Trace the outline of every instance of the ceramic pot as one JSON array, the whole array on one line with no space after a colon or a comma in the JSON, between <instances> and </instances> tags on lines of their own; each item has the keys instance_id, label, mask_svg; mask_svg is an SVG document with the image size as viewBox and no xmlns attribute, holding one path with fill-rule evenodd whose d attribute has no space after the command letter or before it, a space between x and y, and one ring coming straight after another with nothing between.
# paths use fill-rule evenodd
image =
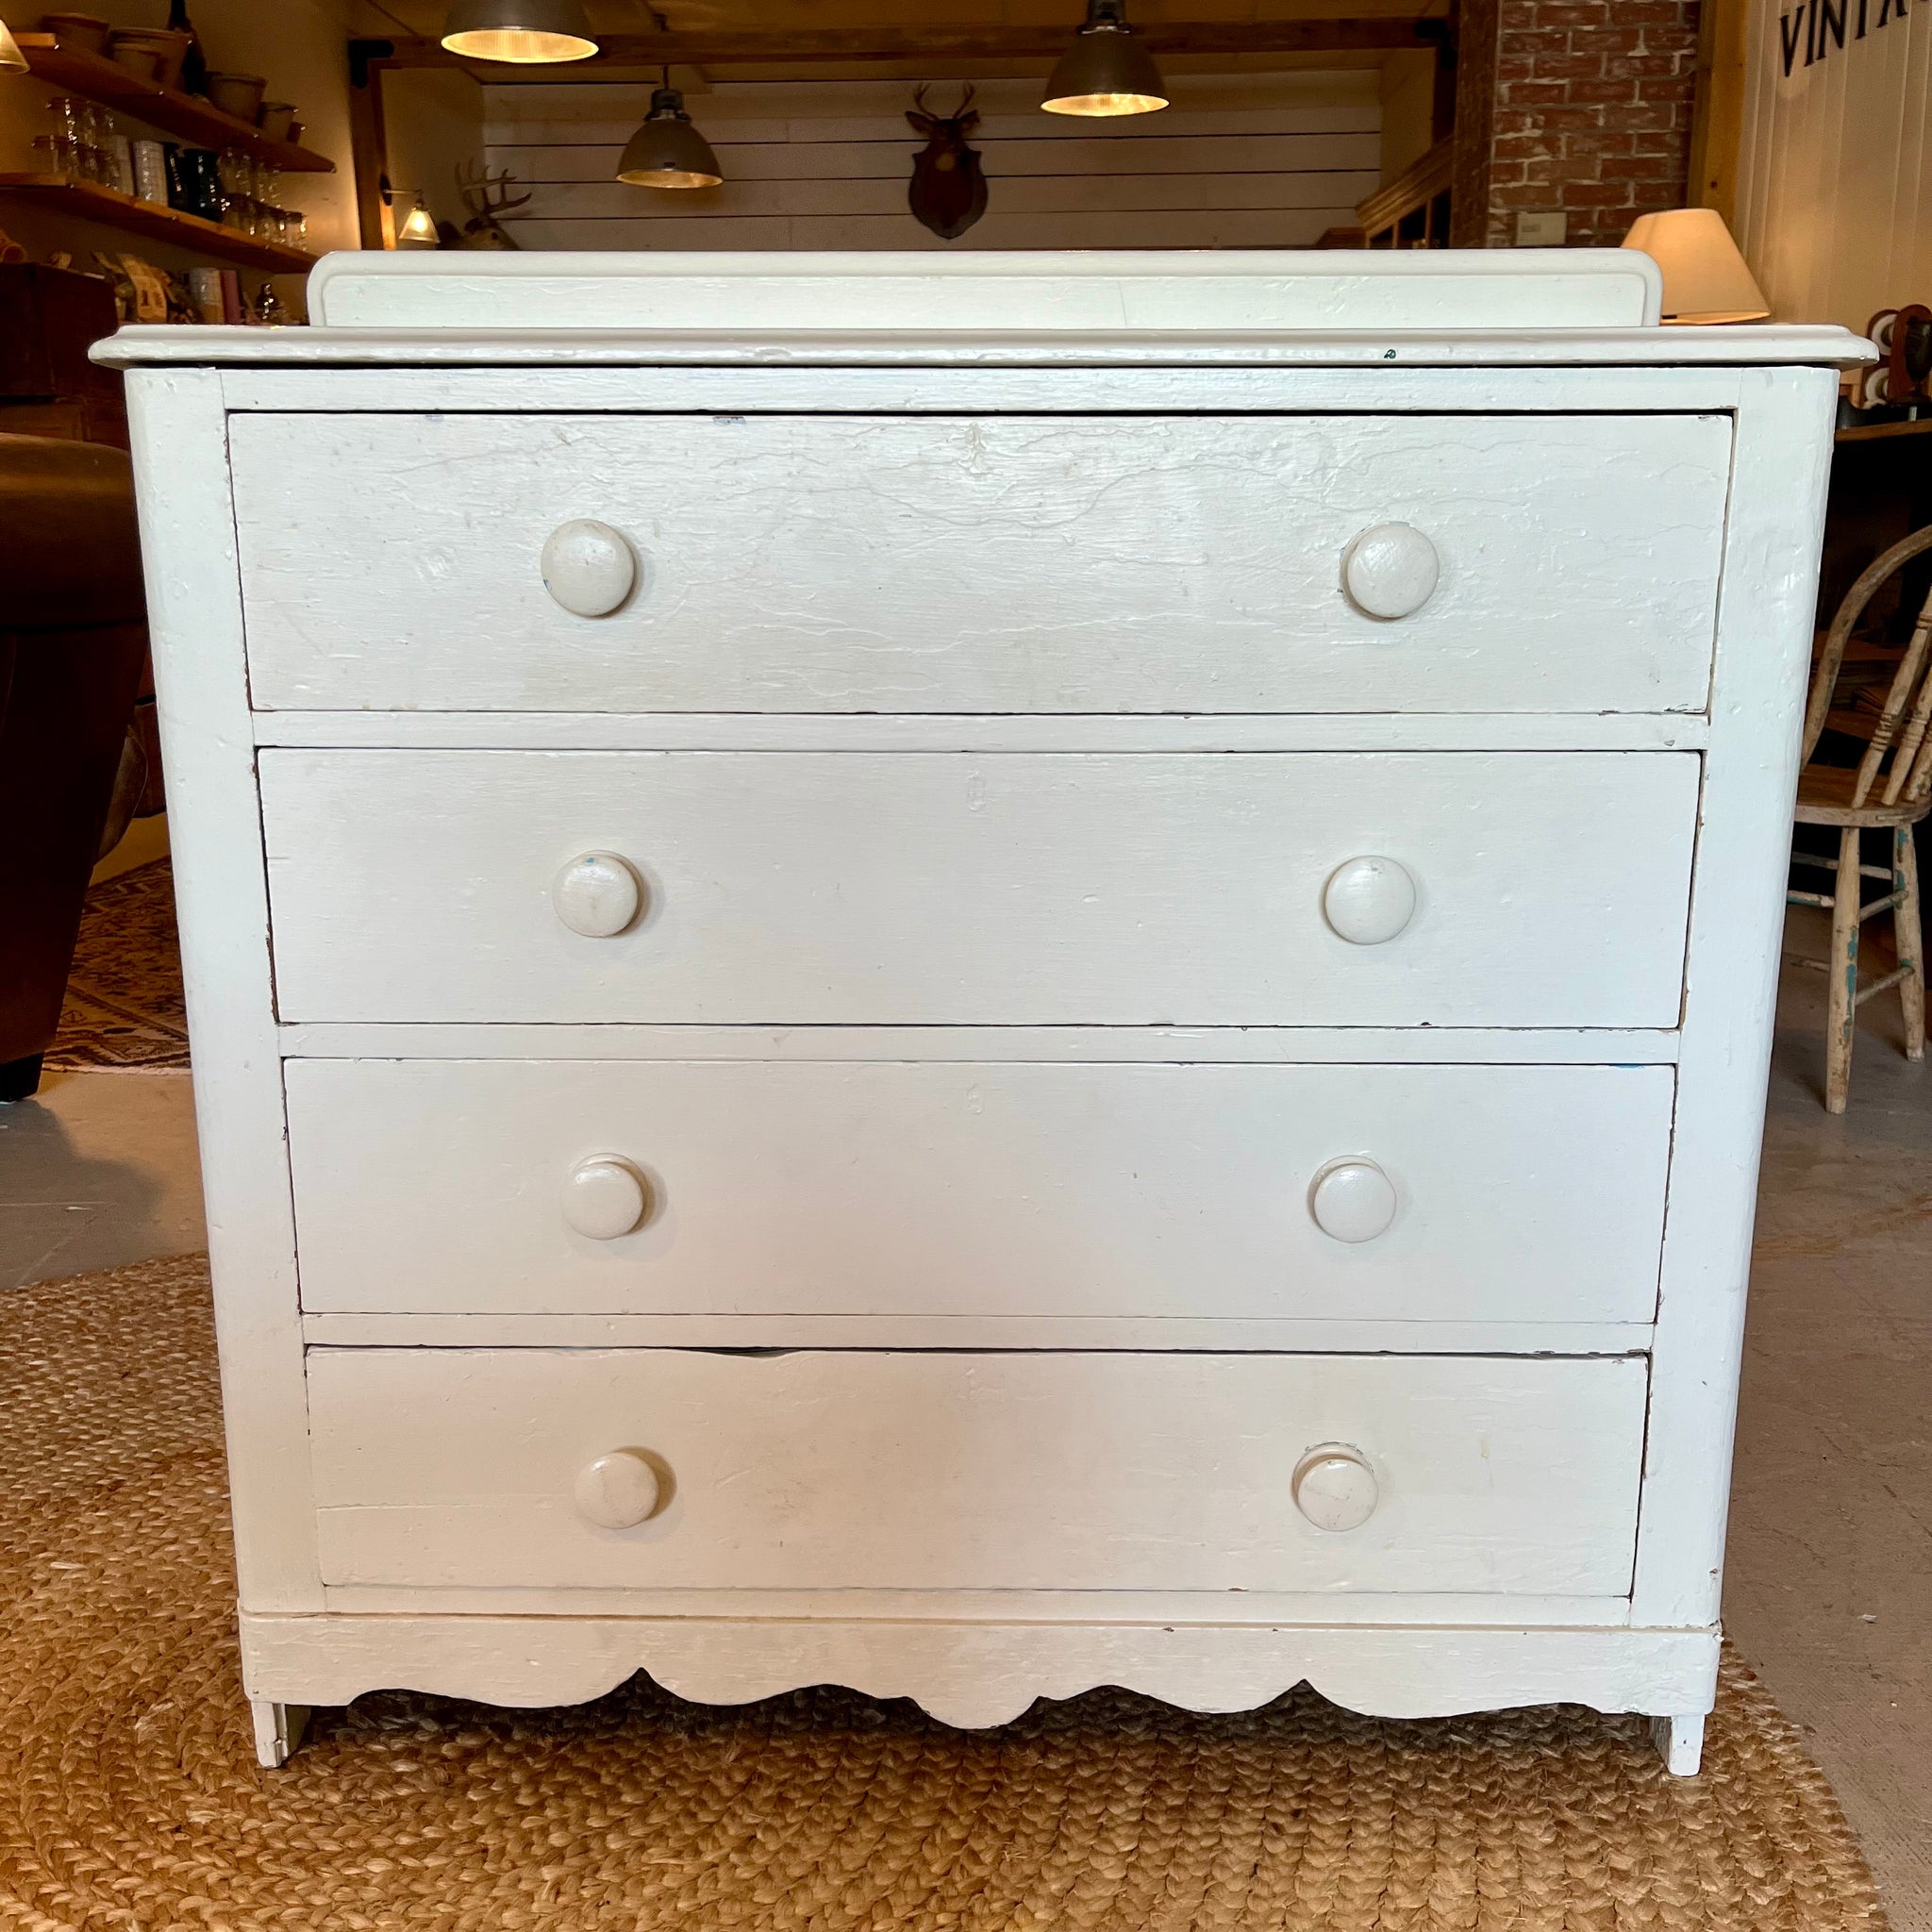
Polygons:
<instances>
[{"instance_id":1,"label":"ceramic pot","mask_svg":"<svg viewBox=\"0 0 1932 1932\"><path fill-rule=\"evenodd\" d=\"M140 79L152 83L158 82L164 62L163 51L139 42L130 42L116 36L110 43L109 58Z\"/></svg>"},{"instance_id":2,"label":"ceramic pot","mask_svg":"<svg viewBox=\"0 0 1932 1932\"><path fill-rule=\"evenodd\" d=\"M254 123L266 85L264 76L239 73L209 72L207 84L207 97L212 106L247 122Z\"/></svg>"},{"instance_id":3,"label":"ceramic pot","mask_svg":"<svg viewBox=\"0 0 1932 1932\"><path fill-rule=\"evenodd\" d=\"M41 24L43 30L55 33L65 47L99 57L106 55L112 29L110 22L88 14L74 12L57 12L43 15Z\"/></svg>"},{"instance_id":4,"label":"ceramic pot","mask_svg":"<svg viewBox=\"0 0 1932 1932\"><path fill-rule=\"evenodd\" d=\"M184 63L193 37L190 34L163 28L122 29L114 34L110 45L110 53L117 61L123 60L123 49L147 48L153 52L157 63L154 77L161 87L178 89Z\"/></svg>"},{"instance_id":5,"label":"ceramic pot","mask_svg":"<svg viewBox=\"0 0 1932 1932\"><path fill-rule=\"evenodd\" d=\"M279 102L263 102L258 111L258 122L262 133L272 140L284 141L291 139L290 130L295 111L293 104Z\"/></svg>"}]
</instances>

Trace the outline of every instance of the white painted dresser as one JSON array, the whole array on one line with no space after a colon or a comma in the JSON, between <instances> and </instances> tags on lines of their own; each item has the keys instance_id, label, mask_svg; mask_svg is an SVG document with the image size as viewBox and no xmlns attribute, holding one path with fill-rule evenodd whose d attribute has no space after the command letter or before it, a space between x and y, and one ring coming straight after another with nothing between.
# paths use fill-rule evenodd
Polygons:
<instances>
[{"instance_id":1,"label":"white painted dresser","mask_svg":"<svg viewBox=\"0 0 1932 1932\"><path fill-rule=\"evenodd\" d=\"M1789 822L1837 364L1863 348L1832 329L1659 330L1647 258L1549 255L335 258L317 274L313 330L133 329L103 352L130 372L238 1528L243 1670L265 1762L292 1749L305 1707L402 1686L522 1705L589 1698L638 1670L709 1701L838 1680L974 1725L1108 1681L1204 1709L1250 1707L1306 1678L1347 1706L1399 1717L1559 1699L1655 1714L1672 1768L1693 1771L1714 1681L1728 1460Z\"/></svg>"}]
</instances>

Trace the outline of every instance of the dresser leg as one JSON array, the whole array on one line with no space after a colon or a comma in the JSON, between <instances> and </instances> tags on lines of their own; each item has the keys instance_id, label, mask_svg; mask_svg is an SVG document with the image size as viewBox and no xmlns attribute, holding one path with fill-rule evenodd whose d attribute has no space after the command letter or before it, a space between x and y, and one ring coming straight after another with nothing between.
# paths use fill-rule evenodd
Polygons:
<instances>
[{"instance_id":1,"label":"dresser leg","mask_svg":"<svg viewBox=\"0 0 1932 1932\"><path fill-rule=\"evenodd\" d=\"M251 1703L258 1760L265 1768L281 1768L299 1746L309 1716L309 1707L252 1699Z\"/></svg>"},{"instance_id":2,"label":"dresser leg","mask_svg":"<svg viewBox=\"0 0 1932 1932\"><path fill-rule=\"evenodd\" d=\"M1671 1774L1677 1776L1694 1776L1700 1770L1706 1717L1702 1712L1683 1715L1653 1716L1651 1720L1652 1741Z\"/></svg>"}]
</instances>

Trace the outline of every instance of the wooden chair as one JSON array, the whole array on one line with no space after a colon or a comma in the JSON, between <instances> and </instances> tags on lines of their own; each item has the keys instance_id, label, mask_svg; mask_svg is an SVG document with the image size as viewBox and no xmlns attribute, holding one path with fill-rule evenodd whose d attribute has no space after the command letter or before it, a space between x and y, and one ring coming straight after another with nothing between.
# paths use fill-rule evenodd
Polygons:
<instances>
[{"instance_id":1,"label":"wooden chair","mask_svg":"<svg viewBox=\"0 0 1932 1932\"><path fill-rule=\"evenodd\" d=\"M1833 918L1829 959L1797 961L1828 974L1826 1108L1835 1114L1846 1108L1857 1007L1893 985L1901 991L1907 1058L1923 1059L1925 1042L1924 952L1913 826L1932 809L1932 595L1928 595L1903 655L1850 644L1852 631L1876 591L1907 562L1932 547L1932 526L1886 550L1855 582L1834 618L1815 668L1807 705L1795 823L1840 828L1837 858L1794 852L1792 861L1836 872L1830 894L1790 891L1787 901L1828 908ZM1889 910L1893 916L1898 965L1861 987L1857 980L1861 924ZM1814 763L1818 743L1827 729L1865 741L1866 749L1856 769ZM1889 867L1861 863L1861 833L1885 830L1891 842ZM1869 903L1862 903L1863 878L1885 880L1891 890Z\"/></svg>"}]
</instances>

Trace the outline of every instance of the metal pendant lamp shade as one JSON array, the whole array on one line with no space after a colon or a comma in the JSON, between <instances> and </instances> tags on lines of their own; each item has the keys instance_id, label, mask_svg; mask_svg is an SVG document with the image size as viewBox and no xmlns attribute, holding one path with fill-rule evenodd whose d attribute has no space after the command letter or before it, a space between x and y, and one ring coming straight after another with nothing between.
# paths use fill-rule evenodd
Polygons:
<instances>
[{"instance_id":1,"label":"metal pendant lamp shade","mask_svg":"<svg viewBox=\"0 0 1932 1932\"><path fill-rule=\"evenodd\" d=\"M680 91L667 85L653 92L650 112L625 148L616 177L619 181L645 187L680 190L708 188L722 183L722 171L712 148L686 113Z\"/></svg>"},{"instance_id":2,"label":"metal pendant lamp shade","mask_svg":"<svg viewBox=\"0 0 1932 1932\"><path fill-rule=\"evenodd\" d=\"M559 63L588 58L600 51L579 0L453 0L441 43L450 51L474 58L516 64Z\"/></svg>"},{"instance_id":3,"label":"metal pendant lamp shade","mask_svg":"<svg viewBox=\"0 0 1932 1932\"><path fill-rule=\"evenodd\" d=\"M28 71L28 63L4 21L0 21L0 71Z\"/></svg>"},{"instance_id":4,"label":"metal pendant lamp shade","mask_svg":"<svg viewBox=\"0 0 1932 1932\"><path fill-rule=\"evenodd\" d=\"M1091 117L1110 117L1144 113L1167 108L1170 98L1157 64L1125 23L1124 0L1089 0L1088 19L1054 67L1041 105L1047 112Z\"/></svg>"}]
</instances>

